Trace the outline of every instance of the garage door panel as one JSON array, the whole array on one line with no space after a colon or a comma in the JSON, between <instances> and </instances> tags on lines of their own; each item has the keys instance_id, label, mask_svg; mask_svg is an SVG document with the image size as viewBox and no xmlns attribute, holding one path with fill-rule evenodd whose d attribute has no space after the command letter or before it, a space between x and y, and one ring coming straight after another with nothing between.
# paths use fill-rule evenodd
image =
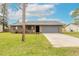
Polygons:
<instances>
[{"instance_id":1,"label":"garage door panel","mask_svg":"<svg viewBox=\"0 0 79 59\"><path fill-rule=\"evenodd\" d=\"M41 26L41 32L46 33L57 33L58 31L58 26Z\"/></svg>"}]
</instances>

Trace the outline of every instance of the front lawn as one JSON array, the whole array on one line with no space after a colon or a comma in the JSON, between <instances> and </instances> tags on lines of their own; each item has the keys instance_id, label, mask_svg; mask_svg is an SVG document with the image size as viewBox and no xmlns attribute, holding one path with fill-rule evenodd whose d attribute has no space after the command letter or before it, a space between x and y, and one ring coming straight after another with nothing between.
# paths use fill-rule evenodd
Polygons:
<instances>
[{"instance_id":1,"label":"front lawn","mask_svg":"<svg viewBox=\"0 0 79 59\"><path fill-rule=\"evenodd\" d=\"M76 37L78 37L79 39L79 32L65 32L64 34L70 35Z\"/></svg>"},{"instance_id":2,"label":"front lawn","mask_svg":"<svg viewBox=\"0 0 79 59\"><path fill-rule=\"evenodd\" d=\"M79 48L56 48L52 47L52 46L46 38L41 34L26 34L26 37L25 42L21 42L21 34L7 33L0 33L0 56L30 56L28 55L33 56L38 56L36 55L41 56L60 56L75 55L79 55Z\"/></svg>"}]
</instances>

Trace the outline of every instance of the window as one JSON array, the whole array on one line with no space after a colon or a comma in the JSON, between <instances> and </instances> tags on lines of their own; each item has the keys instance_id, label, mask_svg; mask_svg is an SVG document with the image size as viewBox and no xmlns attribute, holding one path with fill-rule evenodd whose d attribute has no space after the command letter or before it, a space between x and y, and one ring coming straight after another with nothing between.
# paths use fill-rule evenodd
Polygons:
<instances>
[{"instance_id":1,"label":"window","mask_svg":"<svg viewBox=\"0 0 79 59\"><path fill-rule=\"evenodd\" d=\"M26 27L29 29L27 30L31 30L31 26Z\"/></svg>"}]
</instances>

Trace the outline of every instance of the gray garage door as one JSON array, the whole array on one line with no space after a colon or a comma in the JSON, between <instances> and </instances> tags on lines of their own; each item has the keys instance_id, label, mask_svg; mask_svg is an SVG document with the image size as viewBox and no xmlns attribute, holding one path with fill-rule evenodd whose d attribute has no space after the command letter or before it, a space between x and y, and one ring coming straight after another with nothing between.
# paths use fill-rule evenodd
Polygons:
<instances>
[{"instance_id":1,"label":"gray garage door","mask_svg":"<svg viewBox=\"0 0 79 59\"><path fill-rule=\"evenodd\" d=\"M58 26L41 26L40 30L41 28L41 32L46 33L57 33L58 31Z\"/></svg>"}]
</instances>

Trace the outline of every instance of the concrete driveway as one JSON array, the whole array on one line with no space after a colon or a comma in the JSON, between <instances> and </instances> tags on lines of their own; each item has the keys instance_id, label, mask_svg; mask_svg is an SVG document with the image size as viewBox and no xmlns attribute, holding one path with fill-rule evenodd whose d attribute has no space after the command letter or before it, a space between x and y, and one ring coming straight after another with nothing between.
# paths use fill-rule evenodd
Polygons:
<instances>
[{"instance_id":1,"label":"concrete driveway","mask_svg":"<svg viewBox=\"0 0 79 59\"><path fill-rule=\"evenodd\" d=\"M44 34L52 45L54 46L52 47L79 47L79 38L73 37L68 35L57 33L44 33Z\"/></svg>"}]
</instances>

